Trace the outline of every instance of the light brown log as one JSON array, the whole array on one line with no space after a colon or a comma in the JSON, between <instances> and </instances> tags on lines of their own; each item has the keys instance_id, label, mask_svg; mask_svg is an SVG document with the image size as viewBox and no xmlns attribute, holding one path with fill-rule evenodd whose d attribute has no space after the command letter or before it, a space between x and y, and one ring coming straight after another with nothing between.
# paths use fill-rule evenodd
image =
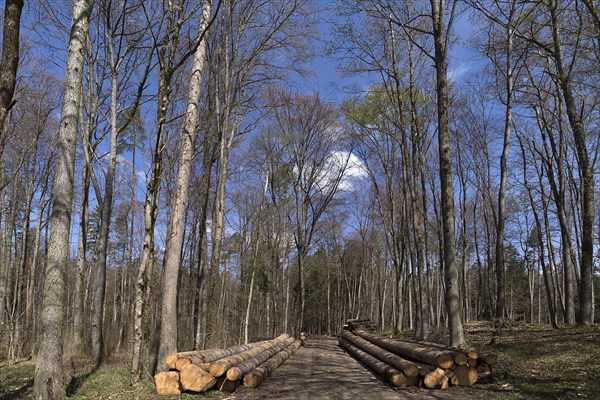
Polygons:
<instances>
[{"instance_id":1,"label":"light brown log","mask_svg":"<svg viewBox=\"0 0 600 400\"><path fill-rule=\"evenodd\" d=\"M288 338L283 342L279 343L272 347L260 353L254 357L247 360L227 370L227 379L234 381L241 379L249 372L292 343L294 339L292 338Z\"/></svg>"},{"instance_id":2,"label":"light brown log","mask_svg":"<svg viewBox=\"0 0 600 400\"><path fill-rule=\"evenodd\" d=\"M246 351L232 355L228 357L217 360L211 363L209 367L209 372L215 377L219 377L226 373L228 369L256 356L262 352L278 344L286 341L290 336L286 334L283 334L270 341L268 341L256 347L254 347Z\"/></svg>"},{"instance_id":3,"label":"light brown log","mask_svg":"<svg viewBox=\"0 0 600 400\"><path fill-rule=\"evenodd\" d=\"M175 369L180 371L187 366L191 364L194 364L199 366L207 372L210 364L211 363L203 362L203 358L196 355L190 355L192 356L179 357L175 363Z\"/></svg>"},{"instance_id":4,"label":"light brown log","mask_svg":"<svg viewBox=\"0 0 600 400\"><path fill-rule=\"evenodd\" d=\"M217 379L216 385L213 387L217 390L230 393L234 391L240 386L241 382L240 380L233 380L235 381L230 380L225 376L221 376L221 377Z\"/></svg>"},{"instance_id":5,"label":"light brown log","mask_svg":"<svg viewBox=\"0 0 600 400\"><path fill-rule=\"evenodd\" d=\"M169 354L165 359L165 363L168 369L176 369L175 363L179 357L178 353L171 353L173 354Z\"/></svg>"},{"instance_id":6,"label":"light brown log","mask_svg":"<svg viewBox=\"0 0 600 400\"><path fill-rule=\"evenodd\" d=\"M454 363L452 356L447 352L413 343L405 342L384 338L362 330L355 330L354 333L359 336L401 357L410 358L442 368L450 368Z\"/></svg>"},{"instance_id":7,"label":"light brown log","mask_svg":"<svg viewBox=\"0 0 600 400\"><path fill-rule=\"evenodd\" d=\"M435 370L425 375L423 379L423 384L426 388L433 389L441 389L445 383L447 387L448 378L446 375L446 371L440 368L436 368Z\"/></svg>"},{"instance_id":8,"label":"light brown log","mask_svg":"<svg viewBox=\"0 0 600 400\"><path fill-rule=\"evenodd\" d=\"M175 371L165 371L157 374L154 377L157 394L162 395L178 395L181 393L179 383L179 372Z\"/></svg>"},{"instance_id":9,"label":"light brown log","mask_svg":"<svg viewBox=\"0 0 600 400\"><path fill-rule=\"evenodd\" d=\"M441 390L445 390L449 388L450 384L450 382L449 378L445 377L443 377L441 382L440 387Z\"/></svg>"},{"instance_id":10,"label":"light brown log","mask_svg":"<svg viewBox=\"0 0 600 400\"><path fill-rule=\"evenodd\" d=\"M419 376L409 377L404 374L404 373L400 373L395 375L392 377L392 382L391 382L395 387L404 388L411 386L417 386L417 385L419 381Z\"/></svg>"},{"instance_id":11,"label":"light brown log","mask_svg":"<svg viewBox=\"0 0 600 400\"><path fill-rule=\"evenodd\" d=\"M479 355L477 359L479 363L481 363L489 365L493 365L497 364L497 355L496 355L492 353L483 353Z\"/></svg>"},{"instance_id":12,"label":"light brown log","mask_svg":"<svg viewBox=\"0 0 600 400\"><path fill-rule=\"evenodd\" d=\"M207 390L213 387L216 383L216 379L209 373L205 371L199 366L194 364L190 364L184 368L180 372L180 380L182 387L186 390L197 392L202 392Z\"/></svg>"},{"instance_id":13,"label":"light brown log","mask_svg":"<svg viewBox=\"0 0 600 400\"><path fill-rule=\"evenodd\" d=\"M189 363L180 360L181 369L191 363L196 364L200 364L210 362L239 353L260 345L268 341L260 341L252 343L229 347L230 348L220 349L200 350L172 353L165 358L165 363L168 368L181 370L177 366L177 362L182 358L188 359Z\"/></svg>"},{"instance_id":14,"label":"light brown log","mask_svg":"<svg viewBox=\"0 0 600 400\"><path fill-rule=\"evenodd\" d=\"M343 331L342 336L357 346L362 350L401 371L408 377L416 377L418 374L418 368L416 364L384 349L356 335L349 331Z\"/></svg>"},{"instance_id":15,"label":"light brown log","mask_svg":"<svg viewBox=\"0 0 600 400\"><path fill-rule=\"evenodd\" d=\"M409 382L408 377L402 372L382 361L362 350L357 346L343 337L339 337L339 344L349 352L389 382L398 387L406 387Z\"/></svg>"},{"instance_id":16,"label":"light brown log","mask_svg":"<svg viewBox=\"0 0 600 400\"><path fill-rule=\"evenodd\" d=\"M451 383L455 385L464 386L471 386L476 383L478 378L477 371L474 367L462 366L458 366L454 371L454 375L451 379Z\"/></svg>"},{"instance_id":17,"label":"light brown log","mask_svg":"<svg viewBox=\"0 0 600 400\"><path fill-rule=\"evenodd\" d=\"M302 340L296 339L287 347L244 376L243 381L244 386L254 388L261 384L264 380L297 350L302 344Z\"/></svg>"},{"instance_id":18,"label":"light brown log","mask_svg":"<svg viewBox=\"0 0 600 400\"><path fill-rule=\"evenodd\" d=\"M466 359L478 359L478 354L476 351L447 346L443 344L428 341L408 340L408 342L413 343L419 344L424 346L429 347L443 351L447 351L450 352L454 359L456 364L461 365L467 365L468 361Z\"/></svg>"},{"instance_id":19,"label":"light brown log","mask_svg":"<svg viewBox=\"0 0 600 400\"><path fill-rule=\"evenodd\" d=\"M467 364L470 367L477 367L478 363L477 359L469 358L468 357Z\"/></svg>"}]
</instances>

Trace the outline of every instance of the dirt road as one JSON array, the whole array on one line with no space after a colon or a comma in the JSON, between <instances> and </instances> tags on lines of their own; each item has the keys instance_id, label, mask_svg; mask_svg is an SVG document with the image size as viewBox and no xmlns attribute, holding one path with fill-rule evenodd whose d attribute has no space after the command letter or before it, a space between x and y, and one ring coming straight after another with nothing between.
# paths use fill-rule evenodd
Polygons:
<instances>
[{"instance_id":1,"label":"dirt road","mask_svg":"<svg viewBox=\"0 0 600 400\"><path fill-rule=\"evenodd\" d=\"M453 398L448 391L431 391L419 388L399 389L394 388L378 379L363 366L339 347L335 337L310 337L303 347L282 366L265 382L258 389L252 389L240 387L229 399L288 399L292 400L317 399L343 400L348 399L356 400L365 399L390 400L405 399L449 399Z\"/></svg>"}]
</instances>

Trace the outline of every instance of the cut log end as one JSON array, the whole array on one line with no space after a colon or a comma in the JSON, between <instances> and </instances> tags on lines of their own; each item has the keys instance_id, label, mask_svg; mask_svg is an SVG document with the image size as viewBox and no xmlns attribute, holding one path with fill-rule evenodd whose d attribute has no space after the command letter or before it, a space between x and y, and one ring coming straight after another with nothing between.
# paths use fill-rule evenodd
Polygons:
<instances>
[{"instance_id":1,"label":"cut log end","mask_svg":"<svg viewBox=\"0 0 600 400\"><path fill-rule=\"evenodd\" d=\"M173 367L179 371L181 371L186 367L192 363L189 358L184 357L179 357L176 361L175 363L175 367Z\"/></svg>"},{"instance_id":2,"label":"cut log end","mask_svg":"<svg viewBox=\"0 0 600 400\"><path fill-rule=\"evenodd\" d=\"M235 381L239 380L242 377L238 368L233 367L228 370L226 374L228 380Z\"/></svg>"},{"instance_id":3,"label":"cut log end","mask_svg":"<svg viewBox=\"0 0 600 400\"><path fill-rule=\"evenodd\" d=\"M445 381L447 383L448 379L444 370L440 368L436 368L433 372L426 374L423 379L423 384L426 388L431 389L439 389L443 386Z\"/></svg>"},{"instance_id":4,"label":"cut log end","mask_svg":"<svg viewBox=\"0 0 600 400\"><path fill-rule=\"evenodd\" d=\"M459 366L454 370L454 375L451 379L451 383L455 385L463 386L467 386L469 387L476 383L478 378L477 371L475 368L466 366Z\"/></svg>"},{"instance_id":5,"label":"cut log end","mask_svg":"<svg viewBox=\"0 0 600 400\"><path fill-rule=\"evenodd\" d=\"M467 355L469 359L475 359L475 361L478 357L478 353L476 352L477 351L471 350L467 352Z\"/></svg>"},{"instance_id":6,"label":"cut log end","mask_svg":"<svg viewBox=\"0 0 600 400\"><path fill-rule=\"evenodd\" d=\"M183 369L180 373L181 384L184 389L196 392L202 392L207 390L213 387L216 382L216 378L209 373L205 371L200 367L194 364L190 364Z\"/></svg>"},{"instance_id":7,"label":"cut log end","mask_svg":"<svg viewBox=\"0 0 600 400\"><path fill-rule=\"evenodd\" d=\"M451 354L442 354L437 357L437 366L444 369L450 368L454 364L454 360Z\"/></svg>"},{"instance_id":8,"label":"cut log end","mask_svg":"<svg viewBox=\"0 0 600 400\"><path fill-rule=\"evenodd\" d=\"M165 361L167 368L172 369L176 369L176 363L179 358L179 357L178 353L173 353L166 356Z\"/></svg>"},{"instance_id":9,"label":"cut log end","mask_svg":"<svg viewBox=\"0 0 600 400\"><path fill-rule=\"evenodd\" d=\"M419 374L419 368L415 365L411 366L408 366L403 369L403 373L408 377L410 378L417 377Z\"/></svg>"},{"instance_id":10,"label":"cut log end","mask_svg":"<svg viewBox=\"0 0 600 400\"><path fill-rule=\"evenodd\" d=\"M245 376L243 380L244 387L255 388L260 384L260 379L256 374L252 373L250 373Z\"/></svg>"},{"instance_id":11,"label":"cut log end","mask_svg":"<svg viewBox=\"0 0 600 400\"><path fill-rule=\"evenodd\" d=\"M209 367L209 371L212 376L217 378L220 377L227 372L227 366L222 363L218 361L214 361L216 362L211 363Z\"/></svg>"},{"instance_id":12,"label":"cut log end","mask_svg":"<svg viewBox=\"0 0 600 400\"><path fill-rule=\"evenodd\" d=\"M418 377L417 375L410 377L408 376L404 373L399 373L394 375L393 375L391 379L391 383L396 387L403 388L405 388L409 386L416 386L418 382Z\"/></svg>"},{"instance_id":13,"label":"cut log end","mask_svg":"<svg viewBox=\"0 0 600 400\"><path fill-rule=\"evenodd\" d=\"M179 372L175 371L165 371L157 374L154 376L156 389L159 395L179 395L181 392L179 386Z\"/></svg>"},{"instance_id":14,"label":"cut log end","mask_svg":"<svg viewBox=\"0 0 600 400\"><path fill-rule=\"evenodd\" d=\"M463 353L459 352L458 352L454 354L454 363L456 363L458 365L467 365L469 359L467 355ZM448 367L442 367L445 368L450 368Z\"/></svg>"}]
</instances>

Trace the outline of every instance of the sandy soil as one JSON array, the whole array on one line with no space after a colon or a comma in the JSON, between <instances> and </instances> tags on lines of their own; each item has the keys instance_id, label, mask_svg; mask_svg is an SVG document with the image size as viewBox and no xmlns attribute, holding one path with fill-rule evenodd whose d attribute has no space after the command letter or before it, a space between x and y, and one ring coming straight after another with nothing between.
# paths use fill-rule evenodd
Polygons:
<instances>
[{"instance_id":1,"label":"sandy soil","mask_svg":"<svg viewBox=\"0 0 600 400\"><path fill-rule=\"evenodd\" d=\"M355 359L338 347L336 337L320 337L310 337L303 347L282 366L265 382L255 389L241 387L227 399L291 399L295 400L312 399L330 399L334 400L359 399L389 400L396 399L453 399L451 391L433 391L419 388L399 389L390 386L376 377Z\"/></svg>"}]
</instances>

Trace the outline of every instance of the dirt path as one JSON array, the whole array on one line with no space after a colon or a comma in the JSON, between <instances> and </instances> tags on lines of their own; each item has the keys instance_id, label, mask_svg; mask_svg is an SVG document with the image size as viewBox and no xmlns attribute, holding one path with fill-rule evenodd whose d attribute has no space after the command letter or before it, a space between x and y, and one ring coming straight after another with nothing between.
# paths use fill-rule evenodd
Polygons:
<instances>
[{"instance_id":1,"label":"dirt path","mask_svg":"<svg viewBox=\"0 0 600 400\"><path fill-rule=\"evenodd\" d=\"M338 347L336 337L310 337L304 346L257 389L249 389L241 386L229 399L292 399L296 400L311 399L330 399L335 400L354 399L376 399L381 400L404 399L449 399L453 398L448 391L431 391L417 388L403 389L397 389L388 385L377 378L358 362Z\"/></svg>"}]
</instances>

